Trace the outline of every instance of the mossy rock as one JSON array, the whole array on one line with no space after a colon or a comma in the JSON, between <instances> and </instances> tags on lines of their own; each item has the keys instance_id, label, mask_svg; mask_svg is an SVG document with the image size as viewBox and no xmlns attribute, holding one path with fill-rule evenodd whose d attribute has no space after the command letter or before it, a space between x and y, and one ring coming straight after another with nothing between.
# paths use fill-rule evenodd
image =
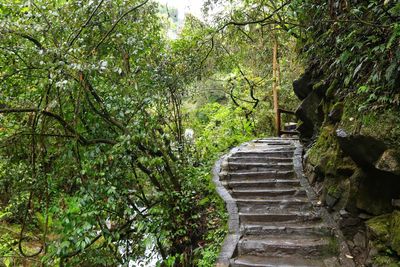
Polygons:
<instances>
[{"instance_id":1,"label":"mossy rock","mask_svg":"<svg viewBox=\"0 0 400 267\"><path fill-rule=\"evenodd\" d=\"M377 255L377 256L373 258L374 265L373 266L391 267L398 267L400 266L400 262L396 259L392 257L385 255Z\"/></svg>"},{"instance_id":2,"label":"mossy rock","mask_svg":"<svg viewBox=\"0 0 400 267\"><path fill-rule=\"evenodd\" d=\"M325 97L328 87L329 87L325 80L321 80L313 85L312 89L321 97Z\"/></svg>"},{"instance_id":3,"label":"mossy rock","mask_svg":"<svg viewBox=\"0 0 400 267\"><path fill-rule=\"evenodd\" d=\"M400 256L400 211L395 210L391 213L377 216L367 221L366 224L371 241L372 240L376 243L376 247L380 249L384 253L389 247Z\"/></svg>"},{"instance_id":4,"label":"mossy rock","mask_svg":"<svg viewBox=\"0 0 400 267\"><path fill-rule=\"evenodd\" d=\"M384 142L389 147L400 151L400 118L398 110L390 109L375 111L370 109L360 112L358 109L358 104L362 101L356 97L348 96L344 103L343 115L339 127L343 129L348 133L369 136Z\"/></svg>"},{"instance_id":5,"label":"mossy rock","mask_svg":"<svg viewBox=\"0 0 400 267\"><path fill-rule=\"evenodd\" d=\"M375 167L380 170L392 173L398 175L400 175L400 151L396 151L395 149L388 149L383 153L379 159L375 164Z\"/></svg>"},{"instance_id":6,"label":"mossy rock","mask_svg":"<svg viewBox=\"0 0 400 267\"><path fill-rule=\"evenodd\" d=\"M308 158L311 164L315 166L319 165L321 161L321 159L325 156L331 157L334 156L335 152L337 149L337 143L335 139L334 138L334 130L333 126L326 126L321 129L321 130L320 134L317 140L310 150L308 152Z\"/></svg>"},{"instance_id":7,"label":"mossy rock","mask_svg":"<svg viewBox=\"0 0 400 267\"><path fill-rule=\"evenodd\" d=\"M326 93L326 98L329 99L333 99L337 88L338 86L338 80L334 80L330 85L327 90Z\"/></svg>"},{"instance_id":8,"label":"mossy rock","mask_svg":"<svg viewBox=\"0 0 400 267\"><path fill-rule=\"evenodd\" d=\"M390 224L390 241L392 249L399 255L400 255L400 211L397 211L397 210L392 213Z\"/></svg>"},{"instance_id":9,"label":"mossy rock","mask_svg":"<svg viewBox=\"0 0 400 267\"><path fill-rule=\"evenodd\" d=\"M387 243L388 245L390 238L390 229L391 214L385 214L383 215L377 216L367 221L366 224L367 227L372 239L377 240L382 243Z\"/></svg>"},{"instance_id":10,"label":"mossy rock","mask_svg":"<svg viewBox=\"0 0 400 267\"><path fill-rule=\"evenodd\" d=\"M312 91L301 103L295 112L297 117L304 123L298 129L302 138L309 139L318 133L319 129L323 123L324 117L323 110L321 109L323 101L319 95L316 92Z\"/></svg>"},{"instance_id":11,"label":"mossy rock","mask_svg":"<svg viewBox=\"0 0 400 267\"><path fill-rule=\"evenodd\" d=\"M317 140L310 150L308 152L308 162L319 169L323 174L327 175L336 176L339 169L341 174L346 172L350 175L355 171L356 167L354 163L348 158L344 157L337 140L334 126L328 125L323 127Z\"/></svg>"},{"instance_id":12,"label":"mossy rock","mask_svg":"<svg viewBox=\"0 0 400 267\"><path fill-rule=\"evenodd\" d=\"M400 180L396 177L389 173L383 172L376 170L368 170L368 172L360 172L357 177L353 177L354 183L358 185L358 189L356 193L356 205L358 209L366 211L371 214L375 215L379 215L393 211L392 200L399 196L400 190Z\"/></svg>"},{"instance_id":13,"label":"mossy rock","mask_svg":"<svg viewBox=\"0 0 400 267\"><path fill-rule=\"evenodd\" d=\"M341 121L343 113L344 107L344 103L342 102L338 102L334 104L330 111L329 110L328 117L330 122L335 123Z\"/></svg>"},{"instance_id":14,"label":"mossy rock","mask_svg":"<svg viewBox=\"0 0 400 267\"><path fill-rule=\"evenodd\" d=\"M350 158L343 155L338 143L335 132L335 127L332 125L327 125L322 128L319 136L313 146L309 150L307 156L307 163L313 166L315 171L319 177L324 177L323 191L322 200L330 207L336 210L349 206L349 202L351 199L352 193L351 191L353 187L349 180L349 179L356 170L356 166Z\"/></svg>"},{"instance_id":15,"label":"mossy rock","mask_svg":"<svg viewBox=\"0 0 400 267\"><path fill-rule=\"evenodd\" d=\"M346 205L346 210L347 210L354 213L360 212L359 211L357 207L357 199L360 183L360 179L358 178L363 177L364 173L361 168L357 168L348 180L349 182L349 190L348 199Z\"/></svg>"}]
</instances>

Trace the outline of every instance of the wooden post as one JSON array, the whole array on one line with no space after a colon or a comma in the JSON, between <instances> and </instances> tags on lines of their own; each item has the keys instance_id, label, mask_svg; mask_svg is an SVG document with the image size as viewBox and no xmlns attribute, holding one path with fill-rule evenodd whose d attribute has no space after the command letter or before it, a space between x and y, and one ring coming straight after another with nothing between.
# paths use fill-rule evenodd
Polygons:
<instances>
[{"instance_id":1,"label":"wooden post","mask_svg":"<svg viewBox=\"0 0 400 267\"><path fill-rule=\"evenodd\" d=\"M273 42L273 83L272 87L273 91L273 100L275 117L276 135L279 136L280 134L280 127L281 127L280 123L279 104L278 93L279 81L280 75L278 67L278 44L277 37L274 33Z\"/></svg>"}]
</instances>

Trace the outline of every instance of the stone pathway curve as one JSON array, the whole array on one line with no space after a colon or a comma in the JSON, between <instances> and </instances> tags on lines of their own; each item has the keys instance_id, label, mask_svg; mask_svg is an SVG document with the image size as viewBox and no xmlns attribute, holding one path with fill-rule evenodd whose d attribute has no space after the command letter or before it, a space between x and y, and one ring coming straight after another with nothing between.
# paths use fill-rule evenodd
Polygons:
<instances>
[{"instance_id":1,"label":"stone pathway curve","mask_svg":"<svg viewBox=\"0 0 400 267\"><path fill-rule=\"evenodd\" d=\"M234 149L218 161L214 170L214 181L217 186L217 190L226 203L229 214L229 233L225 240L217 265L218 266L246 267L253 266L313 266L317 267L344 266L354 266L350 256L346 255L348 249L345 243L340 241L342 236L325 210L320 207L311 188L302 174L301 156L302 150L300 143L295 139L271 138L252 141Z\"/></svg>"}]
</instances>

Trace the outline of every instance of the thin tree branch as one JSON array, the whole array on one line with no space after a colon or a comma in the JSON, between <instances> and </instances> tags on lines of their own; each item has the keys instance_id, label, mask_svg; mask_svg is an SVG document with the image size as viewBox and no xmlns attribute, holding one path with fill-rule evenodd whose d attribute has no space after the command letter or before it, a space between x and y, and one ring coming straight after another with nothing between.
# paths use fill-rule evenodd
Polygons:
<instances>
[{"instance_id":1,"label":"thin tree branch","mask_svg":"<svg viewBox=\"0 0 400 267\"><path fill-rule=\"evenodd\" d=\"M93 11L89 17L86 21L80 28L79 30L74 37L69 43L68 46L72 46L73 44L79 36L83 30L83 29L87 27L87 26L90 22L102 4L103 4L104 0L101 0L100 2Z\"/></svg>"},{"instance_id":2,"label":"thin tree branch","mask_svg":"<svg viewBox=\"0 0 400 267\"><path fill-rule=\"evenodd\" d=\"M232 21L228 22L222 26L217 30L217 32L221 31L230 25L240 26L244 26L254 24L260 24L264 23L268 20L269 20L282 9L289 4L290 4L291 0L289 0L283 4L278 8L274 10L271 14L264 18L258 20L250 21L241 21L243 22Z\"/></svg>"},{"instance_id":3,"label":"thin tree branch","mask_svg":"<svg viewBox=\"0 0 400 267\"><path fill-rule=\"evenodd\" d=\"M119 18L113 25L110 29L103 37L100 41L95 47L92 51L93 52L99 48L99 47L105 40L113 31L121 20L130 13L138 9L146 4L149 0L145 0L145 1L138 5L130 9L123 14Z\"/></svg>"},{"instance_id":4,"label":"thin tree branch","mask_svg":"<svg viewBox=\"0 0 400 267\"><path fill-rule=\"evenodd\" d=\"M45 50L44 46L36 39L33 37L27 34L23 33L16 32L12 30L6 30L5 33L9 33L14 34L28 40L34 44L35 46L41 50Z\"/></svg>"},{"instance_id":5,"label":"thin tree branch","mask_svg":"<svg viewBox=\"0 0 400 267\"><path fill-rule=\"evenodd\" d=\"M27 113L31 112L43 114L43 115L54 118L54 119L60 123L63 128L75 135L78 139L79 142L84 145L90 145L102 143L102 144L106 144L115 145L117 142L113 140L98 138L100 139L88 139L84 137L79 133L66 121L59 115L45 110L41 110L37 108L8 108L6 109L0 109L0 114L17 113Z\"/></svg>"}]
</instances>

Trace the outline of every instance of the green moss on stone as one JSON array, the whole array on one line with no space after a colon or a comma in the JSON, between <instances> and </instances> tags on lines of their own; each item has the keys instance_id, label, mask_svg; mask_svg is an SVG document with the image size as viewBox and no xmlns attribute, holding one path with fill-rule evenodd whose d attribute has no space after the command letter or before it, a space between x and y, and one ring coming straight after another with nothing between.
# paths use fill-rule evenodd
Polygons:
<instances>
[{"instance_id":1,"label":"green moss on stone","mask_svg":"<svg viewBox=\"0 0 400 267\"><path fill-rule=\"evenodd\" d=\"M339 188L337 185L331 185L330 188L329 186L327 191L328 193L329 194L333 196L339 196L341 192L340 186Z\"/></svg>"},{"instance_id":2,"label":"green moss on stone","mask_svg":"<svg viewBox=\"0 0 400 267\"><path fill-rule=\"evenodd\" d=\"M395 210L390 214L386 214L374 217L366 222L366 224L371 234L371 238L374 244L374 247L383 254L395 254L400 255L400 211ZM391 257L384 257L377 261L384 259L391 259ZM379 266L383 266L380 263Z\"/></svg>"},{"instance_id":3,"label":"green moss on stone","mask_svg":"<svg viewBox=\"0 0 400 267\"><path fill-rule=\"evenodd\" d=\"M326 93L326 97L329 99L330 99L334 98L335 92L337 88L338 84L338 80L334 80L328 88Z\"/></svg>"},{"instance_id":4,"label":"green moss on stone","mask_svg":"<svg viewBox=\"0 0 400 267\"><path fill-rule=\"evenodd\" d=\"M322 128L319 136L316 142L313 146L308 153L308 158L309 162L314 166L318 166L323 173L328 175L335 176L338 168L347 168L354 169L354 166L343 160L344 158L335 135L335 129L333 125L329 125Z\"/></svg>"},{"instance_id":5,"label":"green moss on stone","mask_svg":"<svg viewBox=\"0 0 400 267\"><path fill-rule=\"evenodd\" d=\"M373 259L374 265L374 266L391 267L398 267L400 266L400 262L392 257L385 255L378 255Z\"/></svg>"},{"instance_id":6,"label":"green moss on stone","mask_svg":"<svg viewBox=\"0 0 400 267\"><path fill-rule=\"evenodd\" d=\"M381 110L376 110L368 109L360 111L358 107L359 100L354 97L348 97L344 103L344 110L341 122L339 127L343 129L348 133L353 134L359 134L373 137L376 139L384 141L387 146L400 150L400 118L398 110L389 109Z\"/></svg>"},{"instance_id":7,"label":"green moss on stone","mask_svg":"<svg viewBox=\"0 0 400 267\"><path fill-rule=\"evenodd\" d=\"M326 93L327 89L327 85L325 80L322 80L313 85L313 90L320 96L324 96Z\"/></svg>"},{"instance_id":8,"label":"green moss on stone","mask_svg":"<svg viewBox=\"0 0 400 267\"><path fill-rule=\"evenodd\" d=\"M328 157L329 159L325 165L329 164L328 162L336 158L335 152L338 150L338 145L335 139L334 134L334 130L333 126L326 126L321 129L320 134L316 142L310 150L308 154L310 163L315 166L320 165L322 157Z\"/></svg>"},{"instance_id":9,"label":"green moss on stone","mask_svg":"<svg viewBox=\"0 0 400 267\"><path fill-rule=\"evenodd\" d=\"M397 211L397 210L392 213L390 225L390 232L391 246L394 251L396 251L397 254L400 255L400 211Z\"/></svg>"},{"instance_id":10,"label":"green moss on stone","mask_svg":"<svg viewBox=\"0 0 400 267\"><path fill-rule=\"evenodd\" d=\"M339 251L340 245L339 247L339 242L336 238L332 236L327 238L328 244L322 251L322 255L327 255L325 256L332 255L336 255Z\"/></svg>"},{"instance_id":11,"label":"green moss on stone","mask_svg":"<svg viewBox=\"0 0 400 267\"><path fill-rule=\"evenodd\" d=\"M344 108L344 103L340 101L338 102L337 102L333 105L333 109L334 109L341 108L339 109Z\"/></svg>"},{"instance_id":12,"label":"green moss on stone","mask_svg":"<svg viewBox=\"0 0 400 267\"><path fill-rule=\"evenodd\" d=\"M315 167L315 172L319 175L324 177L322 197L324 201L330 202L332 206L335 210L347 207L351 196L350 192L351 188L348 178L356 169L355 163L348 158L344 157L339 145L335 132L335 127L332 125L327 125L321 128L320 135L310 150L309 148L307 162L308 163ZM337 201L331 201L335 199ZM336 202L333 205L332 202Z\"/></svg>"},{"instance_id":13,"label":"green moss on stone","mask_svg":"<svg viewBox=\"0 0 400 267\"><path fill-rule=\"evenodd\" d=\"M383 215L377 216L367 221L366 224L369 229L372 233L375 239L377 239L381 242L386 243L388 242L390 237L389 230L390 224L391 214L385 214Z\"/></svg>"}]
</instances>

